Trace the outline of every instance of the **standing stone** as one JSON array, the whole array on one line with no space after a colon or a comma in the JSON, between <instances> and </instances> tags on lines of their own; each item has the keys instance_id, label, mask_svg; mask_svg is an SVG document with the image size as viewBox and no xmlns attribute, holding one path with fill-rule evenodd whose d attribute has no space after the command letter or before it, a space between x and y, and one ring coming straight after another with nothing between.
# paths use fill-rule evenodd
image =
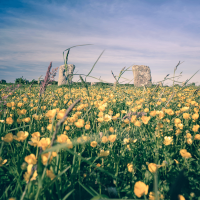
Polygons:
<instances>
[{"instance_id":1,"label":"standing stone","mask_svg":"<svg viewBox=\"0 0 200 200\"><path fill-rule=\"evenodd\" d=\"M71 84L72 82L73 73L75 68L75 65L71 64L67 64L67 74L66 72L65 65L61 65L59 68L59 73L58 86L62 85ZM67 76L69 73L68 79L67 81Z\"/></svg>"},{"instance_id":2,"label":"standing stone","mask_svg":"<svg viewBox=\"0 0 200 200\"><path fill-rule=\"evenodd\" d=\"M96 82L91 82L91 86L96 85L98 83Z\"/></svg>"},{"instance_id":3,"label":"standing stone","mask_svg":"<svg viewBox=\"0 0 200 200\"><path fill-rule=\"evenodd\" d=\"M148 66L140 65L134 65L133 67L132 65L132 69L134 78L134 86L137 87L146 86L150 86L152 85L151 72L149 67Z\"/></svg>"}]
</instances>

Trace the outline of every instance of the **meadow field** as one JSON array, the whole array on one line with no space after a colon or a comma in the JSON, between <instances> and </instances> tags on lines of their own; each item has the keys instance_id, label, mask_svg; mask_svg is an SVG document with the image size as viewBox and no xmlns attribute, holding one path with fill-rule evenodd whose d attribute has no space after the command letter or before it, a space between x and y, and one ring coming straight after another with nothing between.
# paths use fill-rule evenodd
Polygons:
<instances>
[{"instance_id":1,"label":"meadow field","mask_svg":"<svg viewBox=\"0 0 200 200\"><path fill-rule=\"evenodd\" d=\"M127 69L123 68L118 77L111 72L116 81L114 85L106 84L88 86L86 79L91 73L101 54L90 71L85 77L85 82L79 73L81 82L59 86L50 84L55 76L58 68L51 71L52 63L48 67L45 78L41 83L38 78L38 84L25 85L21 84L0 84L0 200L41 200L70 199L74 200L121 199L148 199L153 200L164 199L179 200L190 199L200 199L200 123L199 119L200 101L200 87L187 84L190 79L184 82L182 86L175 84L175 73L180 61L174 70L174 76L169 79L173 81L171 88L159 84L150 86L137 87L127 84L119 84L119 79ZM64 63L67 71L67 61L70 49L69 47Z\"/></svg>"},{"instance_id":2,"label":"meadow field","mask_svg":"<svg viewBox=\"0 0 200 200\"><path fill-rule=\"evenodd\" d=\"M162 86L136 88L132 86L117 85L115 88L111 86L86 86L80 86L47 86L45 92L41 93L41 86L37 85L30 86L18 85L9 86L0 85L1 96L0 129L0 199L53 199L101 199L105 198L126 199L168 199L179 196L180 199L198 199L200 195L200 141L199 126L200 92L197 87L188 86L160 87Z\"/></svg>"}]
</instances>

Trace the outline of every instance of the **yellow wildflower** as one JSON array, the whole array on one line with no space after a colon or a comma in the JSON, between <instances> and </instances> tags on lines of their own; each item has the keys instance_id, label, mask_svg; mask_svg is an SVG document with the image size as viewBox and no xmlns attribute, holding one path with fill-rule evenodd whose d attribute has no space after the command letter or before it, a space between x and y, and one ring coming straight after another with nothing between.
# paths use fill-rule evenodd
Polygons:
<instances>
[{"instance_id":1,"label":"yellow wildflower","mask_svg":"<svg viewBox=\"0 0 200 200\"><path fill-rule=\"evenodd\" d=\"M100 150L100 154L98 154L98 157L107 157L110 153L110 151L109 150L105 151L104 150Z\"/></svg>"},{"instance_id":2,"label":"yellow wildflower","mask_svg":"<svg viewBox=\"0 0 200 200\"><path fill-rule=\"evenodd\" d=\"M185 200L185 199L182 195L178 195L178 199L181 200Z\"/></svg>"},{"instance_id":3,"label":"yellow wildflower","mask_svg":"<svg viewBox=\"0 0 200 200\"><path fill-rule=\"evenodd\" d=\"M68 142L66 141L69 139L67 135L63 134L59 135L57 137L57 142L62 143Z\"/></svg>"},{"instance_id":4,"label":"yellow wildflower","mask_svg":"<svg viewBox=\"0 0 200 200\"><path fill-rule=\"evenodd\" d=\"M85 127L86 130L89 130L90 128L90 124L86 124Z\"/></svg>"},{"instance_id":5,"label":"yellow wildflower","mask_svg":"<svg viewBox=\"0 0 200 200\"><path fill-rule=\"evenodd\" d=\"M189 113L183 113L183 118L185 119L189 119L190 115Z\"/></svg>"},{"instance_id":6,"label":"yellow wildflower","mask_svg":"<svg viewBox=\"0 0 200 200\"><path fill-rule=\"evenodd\" d=\"M110 127L109 130L111 133L114 133L114 128L112 127Z\"/></svg>"},{"instance_id":7,"label":"yellow wildflower","mask_svg":"<svg viewBox=\"0 0 200 200\"><path fill-rule=\"evenodd\" d=\"M141 126L141 122L138 120L136 121L135 121L134 125L140 127Z\"/></svg>"},{"instance_id":8,"label":"yellow wildflower","mask_svg":"<svg viewBox=\"0 0 200 200\"><path fill-rule=\"evenodd\" d=\"M31 164L35 165L37 163L37 159L34 154L31 154L25 157L25 161L29 164Z\"/></svg>"},{"instance_id":9,"label":"yellow wildflower","mask_svg":"<svg viewBox=\"0 0 200 200\"><path fill-rule=\"evenodd\" d=\"M108 138L109 141L111 142L115 142L117 136L115 135L110 135Z\"/></svg>"},{"instance_id":10,"label":"yellow wildflower","mask_svg":"<svg viewBox=\"0 0 200 200\"><path fill-rule=\"evenodd\" d=\"M97 142L96 141L92 141L90 144L90 146L94 148L95 147L97 146Z\"/></svg>"},{"instance_id":11,"label":"yellow wildflower","mask_svg":"<svg viewBox=\"0 0 200 200\"><path fill-rule=\"evenodd\" d=\"M163 144L167 146L171 144L172 144L173 140L173 137L169 137L165 136L164 139L164 140Z\"/></svg>"},{"instance_id":12,"label":"yellow wildflower","mask_svg":"<svg viewBox=\"0 0 200 200\"><path fill-rule=\"evenodd\" d=\"M26 132L20 131L17 133L17 136L14 135L13 138L14 139L18 141L23 141L28 137L29 133L25 131Z\"/></svg>"},{"instance_id":13,"label":"yellow wildflower","mask_svg":"<svg viewBox=\"0 0 200 200\"><path fill-rule=\"evenodd\" d=\"M102 137L102 142L105 143L108 141L108 138L105 136Z\"/></svg>"},{"instance_id":14,"label":"yellow wildflower","mask_svg":"<svg viewBox=\"0 0 200 200\"><path fill-rule=\"evenodd\" d=\"M84 120L82 119L78 119L78 121L74 123L77 128L81 128L84 127Z\"/></svg>"},{"instance_id":15,"label":"yellow wildflower","mask_svg":"<svg viewBox=\"0 0 200 200\"><path fill-rule=\"evenodd\" d=\"M198 123L197 125L193 125L192 131L193 130L194 132L198 132L199 127Z\"/></svg>"},{"instance_id":16,"label":"yellow wildflower","mask_svg":"<svg viewBox=\"0 0 200 200\"><path fill-rule=\"evenodd\" d=\"M4 165L7 161L7 159L3 160L1 156L0 159L0 167Z\"/></svg>"},{"instance_id":17,"label":"yellow wildflower","mask_svg":"<svg viewBox=\"0 0 200 200\"><path fill-rule=\"evenodd\" d=\"M200 134L196 134L194 138L194 140L200 140Z\"/></svg>"},{"instance_id":18,"label":"yellow wildflower","mask_svg":"<svg viewBox=\"0 0 200 200\"><path fill-rule=\"evenodd\" d=\"M127 167L129 172L133 172L134 171L133 166L133 164L129 163L128 162Z\"/></svg>"},{"instance_id":19,"label":"yellow wildflower","mask_svg":"<svg viewBox=\"0 0 200 200\"><path fill-rule=\"evenodd\" d=\"M46 173L47 177L48 177L52 180L56 177L54 173L53 174L52 170L48 170L47 168Z\"/></svg>"},{"instance_id":20,"label":"yellow wildflower","mask_svg":"<svg viewBox=\"0 0 200 200\"><path fill-rule=\"evenodd\" d=\"M105 120L106 122L111 121L111 117L112 118L110 115L106 114L103 118L104 122Z\"/></svg>"},{"instance_id":21,"label":"yellow wildflower","mask_svg":"<svg viewBox=\"0 0 200 200\"><path fill-rule=\"evenodd\" d=\"M13 134L11 133L7 133L4 137L0 138L5 142L12 142L13 140Z\"/></svg>"},{"instance_id":22,"label":"yellow wildflower","mask_svg":"<svg viewBox=\"0 0 200 200\"><path fill-rule=\"evenodd\" d=\"M148 163L148 168L151 173L155 173L157 169L157 165L154 163L150 163L149 165Z\"/></svg>"},{"instance_id":23,"label":"yellow wildflower","mask_svg":"<svg viewBox=\"0 0 200 200\"><path fill-rule=\"evenodd\" d=\"M140 181L139 181L135 183L134 188L134 192L136 196L140 198L141 196L145 194L146 195L147 195L149 187L149 186L144 183Z\"/></svg>"},{"instance_id":24,"label":"yellow wildflower","mask_svg":"<svg viewBox=\"0 0 200 200\"><path fill-rule=\"evenodd\" d=\"M12 125L11 124L13 123L13 119L11 117L7 117L9 118L6 118L6 124Z\"/></svg>"},{"instance_id":25,"label":"yellow wildflower","mask_svg":"<svg viewBox=\"0 0 200 200\"><path fill-rule=\"evenodd\" d=\"M144 124L148 124L149 120L150 120L150 116L148 117L146 116L142 116L141 119Z\"/></svg>"},{"instance_id":26,"label":"yellow wildflower","mask_svg":"<svg viewBox=\"0 0 200 200\"><path fill-rule=\"evenodd\" d=\"M180 152L181 156L185 158L189 158L192 157L190 153L186 151L188 150L184 149L181 149Z\"/></svg>"},{"instance_id":27,"label":"yellow wildflower","mask_svg":"<svg viewBox=\"0 0 200 200\"><path fill-rule=\"evenodd\" d=\"M192 115L192 119L195 120L197 120L199 118L199 114L197 113L196 113Z\"/></svg>"},{"instance_id":28,"label":"yellow wildflower","mask_svg":"<svg viewBox=\"0 0 200 200\"><path fill-rule=\"evenodd\" d=\"M45 149L48 148L50 144L51 140L50 142L50 138L42 138L38 143L38 147L42 147L43 150L47 150Z\"/></svg>"}]
</instances>

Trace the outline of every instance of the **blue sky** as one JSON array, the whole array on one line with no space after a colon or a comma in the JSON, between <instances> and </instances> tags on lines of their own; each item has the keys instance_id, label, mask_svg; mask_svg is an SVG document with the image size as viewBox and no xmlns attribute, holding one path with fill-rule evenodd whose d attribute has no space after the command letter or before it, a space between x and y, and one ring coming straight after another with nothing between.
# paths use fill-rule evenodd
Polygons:
<instances>
[{"instance_id":1,"label":"blue sky","mask_svg":"<svg viewBox=\"0 0 200 200\"><path fill-rule=\"evenodd\" d=\"M88 74L93 65L103 50L105 51L90 75L108 82L114 83L114 79L111 73L111 69L115 75L119 75L120 70L124 67L129 67L133 65L146 65L151 68L152 82L161 81L168 73L172 78L174 69L179 61L183 62L178 68L176 72L178 76L182 71L182 76L177 81L184 81L192 76L196 71L200 69L200 1L198 0L87 0L32 0L0 0L0 79L4 79L8 82L14 82L15 79L22 76L28 80L37 79L42 75L44 77L50 62L52 61L52 67L55 68L63 64L63 51L72 46L84 44L93 44L93 45L77 47L70 50L68 64L75 64L75 73ZM132 71L126 71L120 81L125 83L129 82L133 79L133 75ZM200 86L200 71L190 80ZM78 81L79 77L75 75L72 81ZM87 78L87 81L98 81L92 78ZM172 81L165 81L166 84L171 85ZM58 80L58 73L55 79Z\"/></svg>"}]
</instances>

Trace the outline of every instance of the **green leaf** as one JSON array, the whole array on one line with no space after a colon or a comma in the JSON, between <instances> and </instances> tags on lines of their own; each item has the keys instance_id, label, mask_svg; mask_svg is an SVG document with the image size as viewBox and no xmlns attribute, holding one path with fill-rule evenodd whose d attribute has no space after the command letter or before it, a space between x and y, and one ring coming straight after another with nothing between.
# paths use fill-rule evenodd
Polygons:
<instances>
[{"instance_id":1,"label":"green leaf","mask_svg":"<svg viewBox=\"0 0 200 200\"><path fill-rule=\"evenodd\" d=\"M65 196L62 200L65 200L76 190L74 189L71 191L66 195Z\"/></svg>"}]
</instances>

